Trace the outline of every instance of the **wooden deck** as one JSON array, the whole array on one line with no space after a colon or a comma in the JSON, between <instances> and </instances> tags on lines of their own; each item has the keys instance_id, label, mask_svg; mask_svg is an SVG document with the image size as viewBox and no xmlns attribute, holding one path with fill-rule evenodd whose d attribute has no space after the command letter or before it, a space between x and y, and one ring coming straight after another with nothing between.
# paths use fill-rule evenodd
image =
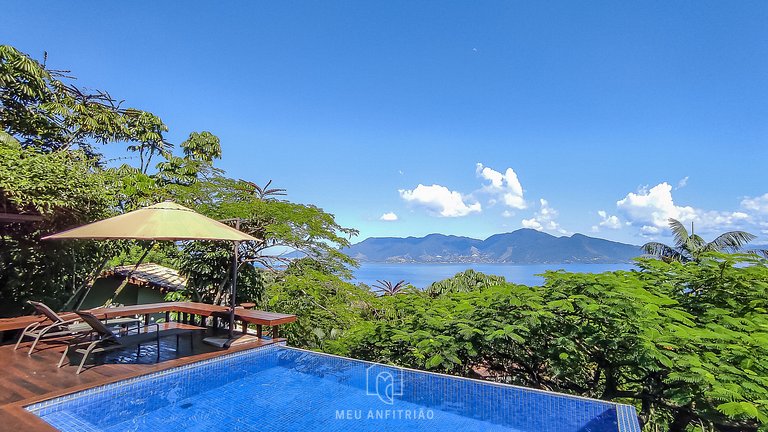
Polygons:
<instances>
[{"instance_id":1,"label":"wooden deck","mask_svg":"<svg viewBox=\"0 0 768 432\"><path fill-rule=\"evenodd\" d=\"M75 374L76 366L69 365L58 369L56 365L64 348L63 344L51 342L40 344L42 348L30 357L26 353L31 342L23 343L17 351L12 344L0 345L0 363L2 367L0 375L0 430L9 431L51 432L55 430L38 417L25 411L23 407L32 403L80 390L231 353L275 343L282 340L261 339L252 334L242 335L232 347L221 350L202 343L203 337L226 332L209 328L205 331L194 335L193 344L189 344L184 336L177 349L175 336L162 338L160 362L156 362L156 352L151 344L147 344L142 355L137 357L135 349L110 354L103 359L102 363L92 366L79 375Z\"/></svg>"}]
</instances>

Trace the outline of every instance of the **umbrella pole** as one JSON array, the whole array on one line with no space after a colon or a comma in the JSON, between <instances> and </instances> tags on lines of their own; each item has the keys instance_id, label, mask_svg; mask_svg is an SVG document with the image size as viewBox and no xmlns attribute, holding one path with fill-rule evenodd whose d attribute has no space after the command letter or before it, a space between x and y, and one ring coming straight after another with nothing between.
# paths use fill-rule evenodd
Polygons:
<instances>
[{"instance_id":1,"label":"umbrella pole","mask_svg":"<svg viewBox=\"0 0 768 432\"><path fill-rule=\"evenodd\" d=\"M232 266L231 287L230 310L229 337L231 341L234 337L234 332L235 310L236 304L237 282L238 260L238 252L239 242L235 241L233 249L233 261ZM239 230L239 219L237 223L237 227Z\"/></svg>"}]
</instances>

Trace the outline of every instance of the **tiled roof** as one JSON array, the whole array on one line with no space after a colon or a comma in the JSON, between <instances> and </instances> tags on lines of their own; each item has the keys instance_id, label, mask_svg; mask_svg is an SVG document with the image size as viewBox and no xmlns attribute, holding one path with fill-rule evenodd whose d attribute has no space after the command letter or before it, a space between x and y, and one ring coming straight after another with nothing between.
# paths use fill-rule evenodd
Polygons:
<instances>
[{"instance_id":1,"label":"tiled roof","mask_svg":"<svg viewBox=\"0 0 768 432\"><path fill-rule=\"evenodd\" d=\"M162 291L177 291L185 288L187 282L186 278L182 277L177 270L152 263L143 263L131 274L129 282L136 285L147 286L160 289ZM102 275L109 276L126 277L133 270L134 265L117 266L114 269L105 271Z\"/></svg>"}]
</instances>

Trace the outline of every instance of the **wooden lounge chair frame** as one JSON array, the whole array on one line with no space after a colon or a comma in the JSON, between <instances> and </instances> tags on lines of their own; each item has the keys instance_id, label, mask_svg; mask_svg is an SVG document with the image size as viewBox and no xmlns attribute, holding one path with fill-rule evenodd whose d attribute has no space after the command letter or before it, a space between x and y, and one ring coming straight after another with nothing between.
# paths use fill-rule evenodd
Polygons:
<instances>
[{"instance_id":1,"label":"wooden lounge chair frame","mask_svg":"<svg viewBox=\"0 0 768 432\"><path fill-rule=\"evenodd\" d=\"M44 322L36 322L29 325L23 330L13 350L17 350L24 338L28 336L34 338L34 340L28 351L28 356L31 356L40 340L45 337L52 338L63 336L69 336L91 331L91 327L85 323L81 323L81 319L77 318L65 320L44 303L32 301L27 302L34 307L37 312L47 317L53 324L47 324ZM118 318L106 323L110 325L125 325L140 322L139 318Z\"/></svg>"}]
</instances>

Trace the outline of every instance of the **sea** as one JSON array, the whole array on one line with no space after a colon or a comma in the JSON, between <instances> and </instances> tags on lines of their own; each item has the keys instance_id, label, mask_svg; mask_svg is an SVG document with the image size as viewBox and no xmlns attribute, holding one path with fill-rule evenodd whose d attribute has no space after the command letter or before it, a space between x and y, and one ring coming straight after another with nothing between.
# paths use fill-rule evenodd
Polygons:
<instances>
[{"instance_id":1,"label":"sea","mask_svg":"<svg viewBox=\"0 0 768 432\"><path fill-rule=\"evenodd\" d=\"M543 284L543 277L538 276L548 270L564 270L568 272L583 273L598 273L621 270L630 270L636 268L632 263L609 264L531 264L525 265L503 264L435 264L407 263L403 264L381 263L361 263L359 268L355 269L353 275L353 283L364 283L370 286L378 280L385 280L395 283L402 280L418 288L425 288L434 282L448 278L466 270L470 269L487 274L504 276L508 282L532 286Z\"/></svg>"}]
</instances>

